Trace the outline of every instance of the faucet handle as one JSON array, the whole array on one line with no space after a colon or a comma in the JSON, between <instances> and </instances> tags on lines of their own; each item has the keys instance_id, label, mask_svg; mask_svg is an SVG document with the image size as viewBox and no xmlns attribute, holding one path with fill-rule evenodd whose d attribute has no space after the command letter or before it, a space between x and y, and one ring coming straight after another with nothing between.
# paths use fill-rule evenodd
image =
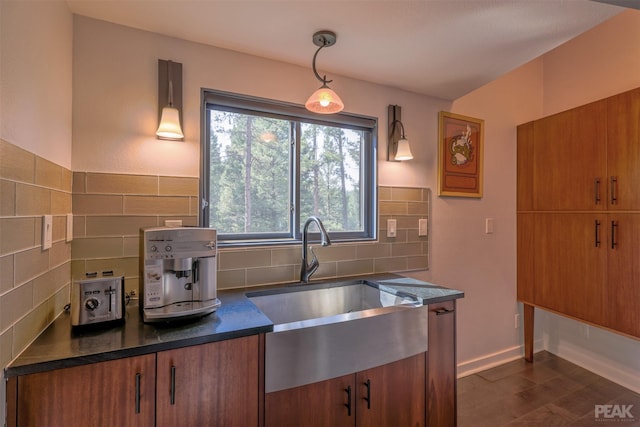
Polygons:
<instances>
[{"instance_id":1,"label":"faucet handle","mask_svg":"<svg viewBox=\"0 0 640 427\"><path fill-rule=\"evenodd\" d=\"M309 271L309 276L315 272L319 266L319 262L317 257L313 249L313 247L309 246L309 249L312 255L312 258L310 263L307 268L308 273Z\"/></svg>"}]
</instances>

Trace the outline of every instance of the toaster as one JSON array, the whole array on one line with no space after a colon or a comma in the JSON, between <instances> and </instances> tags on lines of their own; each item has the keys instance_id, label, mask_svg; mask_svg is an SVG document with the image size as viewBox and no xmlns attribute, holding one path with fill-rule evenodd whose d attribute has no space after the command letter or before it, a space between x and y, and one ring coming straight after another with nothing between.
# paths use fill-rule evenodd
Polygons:
<instances>
[{"instance_id":1,"label":"toaster","mask_svg":"<svg viewBox=\"0 0 640 427\"><path fill-rule=\"evenodd\" d=\"M73 327L77 327L100 324L109 324L123 322L125 314L124 276L115 274L111 271L104 271L100 273L87 273L81 278L73 280L71 292L71 323Z\"/></svg>"}]
</instances>

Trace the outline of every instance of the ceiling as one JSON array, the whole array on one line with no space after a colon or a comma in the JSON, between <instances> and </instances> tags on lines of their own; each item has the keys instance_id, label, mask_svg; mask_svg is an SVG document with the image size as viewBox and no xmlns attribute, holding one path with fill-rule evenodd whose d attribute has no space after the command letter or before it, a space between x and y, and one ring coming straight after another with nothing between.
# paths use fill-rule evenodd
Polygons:
<instances>
[{"instance_id":1,"label":"ceiling","mask_svg":"<svg viewBox=\"0 0 640 427\"><path fill-rule=\"evenodd\" d=\"M317 60L317 69L330 79L341 75L431 96L452 100L472 91L582 33L624 10L619 6L604 4L637 0L603 0L599 2L584 0L66 0L73 13L187 40L220 47L311 68L312 56L317 48L311 40L315 31L327 29L337 33L336 45L321 50Z\"/></svg>"}]
</instances>

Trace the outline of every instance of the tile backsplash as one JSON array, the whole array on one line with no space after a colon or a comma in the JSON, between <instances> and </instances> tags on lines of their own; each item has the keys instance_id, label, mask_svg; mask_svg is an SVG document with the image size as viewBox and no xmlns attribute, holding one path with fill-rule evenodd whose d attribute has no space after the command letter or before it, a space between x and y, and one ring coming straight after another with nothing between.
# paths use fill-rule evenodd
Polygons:
<instances>
[{"instance_id":1,"label":"tile backsplash","mask_svg":"<svg viewBox=\"0 0 640 427\"><path fill-rule=\"evenodd\" d=\"M73 172L0 139L0 365L4 366L24 349L63 309L69 301L69 288L73 277L81 276L87 271L116 270L124 273L127 291L138 289L139 228L162 225L166 219L181 219L184 225L198 225L198 178L85 172ZM429 265L429 242L427 236L418 236L418 219L429 217L430 190L425 188L393 187L378 187L379 231L377 241L365 242L335 243L327 248L312 244L320 261L320 267L313 279L329 278L385 272L427 269ZM239 289L266 284L298 281L302 250L298 245L234 248L221 248L218 257L218 289ZM45 213L53 216L53 247L42 251L42 217ZM397 220L397 235L393 238L386 237L386 223L391 217ZM73 212L73 241L66 242L66 216Z\"/></svg>"},{"instance_id":2,"label":"tile backsplash","mask_svg":"<svg viewBox=\"0 0 640 427\"><path fill-rule=\"evenodd\" d=\"M71 171L0 139L0 366L4 366L24 349L62 310L69 301L69 291L71 264L71 244L66 242L66 215L72 212L72 175ZM53 246L47 250L42 249L42 215L52 215Z\"/></svg>"},{"instance_id":3,"label":"tile backsplash","mask_svg":"<svg viewBox=\"0 0 640 427\"><path fill-rule=\"evenodd\" d=\"M138 236L140 227L163 225L166 219L181 219L184 225L197 225L198 205L198 178L114 174L83 172L73 172L73 187L74 240L72 244L72 270L74 277L88 271L112 269L125 273L126 290L136 290L138 285ZM399 187L378 187L380 238L375 242L338 243L328 247L313 245L321 266L313 278L328 278L384 272L428 269L428 237L418 236L418 218L428 218L430 189ZM301 260L301 245L220 249L218 259L218 289L243 288L274 283L293 282L298 279ZM386 223L389 218L397 219L397 237L386 238Z\"/></svg>"}]
</instances>

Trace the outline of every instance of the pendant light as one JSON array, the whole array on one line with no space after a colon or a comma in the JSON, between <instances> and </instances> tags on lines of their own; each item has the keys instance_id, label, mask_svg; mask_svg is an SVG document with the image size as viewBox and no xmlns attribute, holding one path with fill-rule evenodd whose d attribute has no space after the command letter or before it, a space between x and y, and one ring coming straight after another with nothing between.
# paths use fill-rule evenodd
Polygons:
<instances>
[{"instance_id":1,"label":"pendant light","mask_svg":"<svg viewBox=\"0 0 640 427\"><path fill-rule=\"evenodd\" d=\"M156 134L158 139L175 140L182 140L184 137L181 127L180 116L180 110L181 102L174 104L174 67L176 72L180 76L180 96L181 94L181 64L170 61L159 60L159 103L162 108L160 122ZM168 95L165 103L163 98L165 93ZM161 77L166 76L166 80Z\"/></svg>"},{"instance_id":2,"label":"pendant light","mask_svg":"<svg viewBox=\"0 0 640 427\"><path fill-rule=\"evenodd\" d=\"M388 153L388 161L404 161L414 159L411 151L409 142L405 135L404 127L401 121L401 107L397 105L389 105L389 130ZM400 129L400 135L398 135L398 125Z\"/></svg>"},{"instance_id":3,"label":"pendant light","mask_svg":"<svg viewBox=\"0 0 640 427\"><path fill-rule=\"evenodd\" d=\"M336 34L330 31L325 30L314 33L313 37L313 42L318 48L314 55L312 65L313 71L317 79L322 82L322 86L312 94L306 102L305 107L310 111L322 114L331 114L339 112L344 109L344 104L338 95L327 85L334 80L327 80L325 75L321 78L316 69L316 59L318 54L322 48L331 46L335 44L337 39Z\"/></svg>"}]
</instances>

